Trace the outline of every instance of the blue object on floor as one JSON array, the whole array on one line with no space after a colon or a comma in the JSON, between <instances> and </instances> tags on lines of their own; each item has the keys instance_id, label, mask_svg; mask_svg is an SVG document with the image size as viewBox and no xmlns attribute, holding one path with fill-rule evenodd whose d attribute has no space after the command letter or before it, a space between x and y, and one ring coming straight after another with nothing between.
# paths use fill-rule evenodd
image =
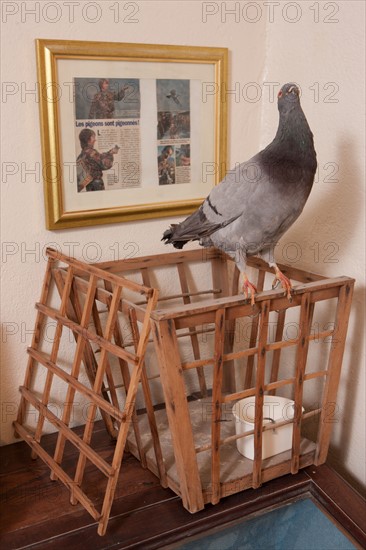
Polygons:
<instances>
[{"instance_id":1,"label":"blue object on floor","mask_svg":"<svg viewBox=\"0 0 366 550\"><path fill-rule=\"evenodd\" d=\"M352 550L356 548L350 541L324 513L309 499L304 499L281 507L258 517L232 525L219 532L194 540L179 547L180 550L323 550Z\"/></svg>"}]
</instances>

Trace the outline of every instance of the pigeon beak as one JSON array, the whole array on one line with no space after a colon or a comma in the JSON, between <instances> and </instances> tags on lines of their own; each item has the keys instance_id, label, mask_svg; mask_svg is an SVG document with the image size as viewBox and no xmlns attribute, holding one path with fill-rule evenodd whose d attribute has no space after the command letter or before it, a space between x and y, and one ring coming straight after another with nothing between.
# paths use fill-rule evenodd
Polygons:
<instances>
[{"instance_id":1,"label":"pigeon beak","mask_svg":"<svg viewBox=\"0 0 366 550\"><path fill-rule=\"evenodd\" d=\"M296 94L297 95L299 95L299 91L297 87L295 86L291 86L288 91L288 93L292 93L292 92Z\"/></svg>"}]
</instances>

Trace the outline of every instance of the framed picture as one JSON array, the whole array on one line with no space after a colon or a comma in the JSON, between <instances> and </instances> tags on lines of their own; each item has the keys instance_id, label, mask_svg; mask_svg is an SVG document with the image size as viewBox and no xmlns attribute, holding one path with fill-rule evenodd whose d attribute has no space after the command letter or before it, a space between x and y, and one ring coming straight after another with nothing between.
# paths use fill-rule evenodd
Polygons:
<instances>
[{"instance_id":1,"label":"framed picture","mask_svg":"<svg viewBox=\"0 0 366 550\"><path fill-rule=\"evenodd\" d=\"M187 215L196 208L214 185L222 179L226 166L227 126L226 100L228 50L223 48L48 40L40 39L36 41L40 94L40 108L46 219L46 227L52 230L167 216Z\"/></svg>"}]
</instances>

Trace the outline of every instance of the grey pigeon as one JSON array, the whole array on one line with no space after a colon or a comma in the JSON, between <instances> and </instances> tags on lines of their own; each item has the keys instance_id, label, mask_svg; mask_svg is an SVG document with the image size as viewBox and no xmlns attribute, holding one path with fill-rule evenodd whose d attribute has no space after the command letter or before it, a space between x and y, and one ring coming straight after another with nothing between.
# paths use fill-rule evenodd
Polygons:
<instances>
[{"instance_id":1,"label":"grey pigeon","mask_svg":"<svg viewBox=\"0 0 366 550\"><path fill-rule=\"evenodd\" d=\"M302 212L312 187L317 165L312 133L300 105L299 89L293 82L283 85L278 94L279 124L274 140L263 150L228 173L221 183L214 187L201 206L180 224L173 224L164 232L162 240L180 249L189 241L198 240L200 245L204 247L212 246L223 251L233 258L244 278L243 291L246 297L250 294L252 305L257 291L246 275L246 256L259 255L275 270L274 288L280 282L290 300L292 287L290 280L281 272L274 260L274 248L281 237L291 226Z\"/></svg>"}]
</instances>

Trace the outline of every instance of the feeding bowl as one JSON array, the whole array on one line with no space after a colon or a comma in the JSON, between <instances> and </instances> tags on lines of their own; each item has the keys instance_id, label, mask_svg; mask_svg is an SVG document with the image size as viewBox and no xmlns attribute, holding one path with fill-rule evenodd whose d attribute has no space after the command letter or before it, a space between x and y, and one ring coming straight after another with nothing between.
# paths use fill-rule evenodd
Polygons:
<instances>
[{"instance_id":1,"label":"feeding bowl","mask_svg":"<svg viewBox=\"0 0 366 550\"><path fill-rule=\"evenodd\" d=\"M283 426L266 429L262 434L262 459L265 459L288 450L292 448L292 442L293 424L290 423ZM285 421L291 421L294 417L294 401L283 397L265 395L263 405L263 425L273 424ZM235 418L236 435L241 435L254 429L255 425L255 397L250 397L238 401L233 407L232 412ZM237 448L239 452L247 458L254 460L254 434L237 439Z\"/></svg>"}]
</instances>

